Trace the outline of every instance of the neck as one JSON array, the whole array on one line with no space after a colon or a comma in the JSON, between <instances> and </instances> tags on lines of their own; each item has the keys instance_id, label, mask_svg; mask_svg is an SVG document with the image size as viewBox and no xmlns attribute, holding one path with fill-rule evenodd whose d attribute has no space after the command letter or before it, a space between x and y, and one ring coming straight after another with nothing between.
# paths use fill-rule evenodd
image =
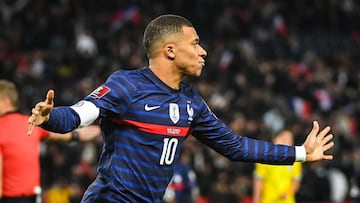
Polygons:
<instances>
[{"instance_id":1,"label":"neck","mask_svg":"<svg viewBox=\"0 0 360 203\"><path fill-rule=\"evenodd\" d=\"M0 112L0 116L2 116L9 113L15 112L18 110L15 108L3 108L5 109L1 109Z\"/></svg>"},{"instance_id":2,"label":"neck","mask_svg":"<svg viewBox=\"0 0 360 203\"><path fill-rule=\"evenodd\" d=\"M180 84L182 80L183 75L175 68L170 64L164 63L153 63L151 61L149 66L153 73L162 81L171 88L175 90L177 90L180 88ZM161 64L165 64L166 65L161 65Z\"/></svg>"},{"instance_id":3,"label":"neck","mask_svg":"<svg viewBox=\"0 0 360 203\"><path fill-rule=\"evenodd\" d=\"M18 110L15 109L11 111L1 111L0 113L0 117L10 113L14 113Z\"/></svg>"}]
</instances>

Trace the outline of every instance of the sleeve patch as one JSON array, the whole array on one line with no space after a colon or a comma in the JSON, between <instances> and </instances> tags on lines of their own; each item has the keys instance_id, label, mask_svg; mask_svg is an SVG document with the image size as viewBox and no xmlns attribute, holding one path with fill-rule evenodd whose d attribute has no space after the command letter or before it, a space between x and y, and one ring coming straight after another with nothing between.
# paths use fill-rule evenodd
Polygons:
<instances>
[{"instance_id":1,"label":"sleeve patch","mask_svg":"<svg viewBox=\"0 0 360 203\"><path fill-rule=\"evenodd\" d=\"M111 89L105 86L100 86L91 93L90 92L89 96L94 98L97 99L98 99L104 96L108 93L109 93Z\"/></svg>"}]
</instances>

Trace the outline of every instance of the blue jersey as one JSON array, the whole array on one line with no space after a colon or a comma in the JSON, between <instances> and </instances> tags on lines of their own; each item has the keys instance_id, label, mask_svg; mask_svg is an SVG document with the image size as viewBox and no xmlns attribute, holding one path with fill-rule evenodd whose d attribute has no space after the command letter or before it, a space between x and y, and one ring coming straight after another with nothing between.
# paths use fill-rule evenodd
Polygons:
<instances>
[{"instance_id":1,"label":"blue jersey","mask_svg":"<svg viewBox=\"0 0 360 203\"><path fill-rule=\"evenodd\" d=\"M189 165L184 163L180 161L180 162L176 163L176 165L174 168L174 174L170 183L169 187L175 194L175 196L176 202L181 203L191 203L195 202L193 196L194 192L197 188L196 177L195 173Z\"/></svg>"},{"instance_id":2,"label":"blue jersey","mask_svg":"<svg viewBox=\"0 0 360 203\"><path fill-rule=\"evenodd\" d=\"M179 157L183 142L187 136L193 136L203 143L232 160L277 164L292 164L295 159L295 147L273 144L244 137L236 134L213 114L199 94L192 86L182 83L179 90L171 89L152 73L149 67L128 71L119 71L112 74L106 82L84 99L95 104L100 110L100 123L104 140L104 144L98 167L98 176L85 193L82 203L107 202L162 202L162 197L173 174L174 165ZM48 130L62 129L71 130L79 125L79 118L70 108L58 107L53 110L49 122L56 120L56 127L48 127L53 124L46 124ZM58 114L67 115L57 119Z\"/></svg>"}]
</instances>

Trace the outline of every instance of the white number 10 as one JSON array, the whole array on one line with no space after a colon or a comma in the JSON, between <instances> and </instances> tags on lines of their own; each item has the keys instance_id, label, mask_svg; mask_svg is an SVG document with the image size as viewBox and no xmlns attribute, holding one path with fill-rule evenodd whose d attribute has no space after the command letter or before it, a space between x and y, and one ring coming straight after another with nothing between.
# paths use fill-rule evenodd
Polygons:
<instances>
[{"instance_id":1,"label":"white number 10","mask_svg":"<svg viewBox=\"0 0 360 203\"><path fill-rule=\"evenodd\" d=\"M178 144L178 139L176 138L164 138L164 143L162 152L160 160L160 165L165 165L163 164L169 165L173 163L175 156L176 149Z\"/></svg>"}]
</instances>

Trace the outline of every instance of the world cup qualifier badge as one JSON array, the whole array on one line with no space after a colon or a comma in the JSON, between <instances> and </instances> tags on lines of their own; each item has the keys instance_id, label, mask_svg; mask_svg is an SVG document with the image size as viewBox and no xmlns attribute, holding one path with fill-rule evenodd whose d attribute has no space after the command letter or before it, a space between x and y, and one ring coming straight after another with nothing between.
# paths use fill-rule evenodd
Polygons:
<instances>
[{"instance_id":1,"label":"world cup qualifier badge","mask_svg":"<svg viewBox=\"0 0 360 203\"><path fill-rule=\"evenodd\" d=\"M91 93L88 95L91 97L98 99L104 96L105 95L109 92L110 92L111 89L105 86L100 86Z\"/></svg>"}]
</instances>

